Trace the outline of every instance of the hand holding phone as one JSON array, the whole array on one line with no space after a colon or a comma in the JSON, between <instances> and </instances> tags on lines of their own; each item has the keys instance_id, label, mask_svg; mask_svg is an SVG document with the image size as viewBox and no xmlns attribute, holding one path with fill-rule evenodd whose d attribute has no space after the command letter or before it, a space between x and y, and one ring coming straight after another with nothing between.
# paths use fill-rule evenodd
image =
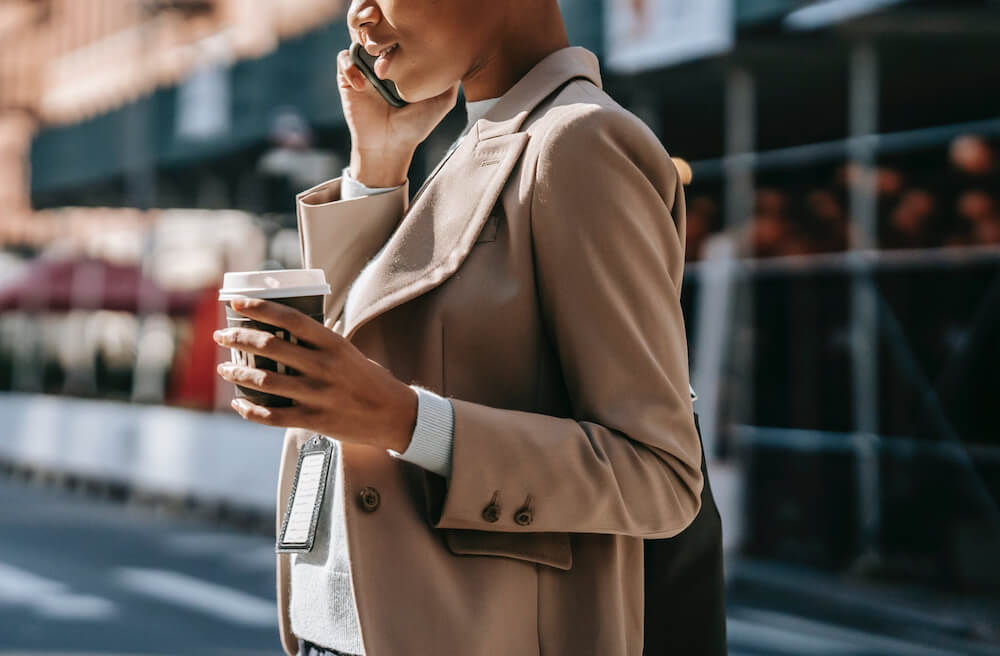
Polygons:
<instances>
[{"instance_id":1,"label":"hand holding phone","mask_svg":"<svg viewBox=\"0 0 1000 656\"><path fill-rule=\"evenodd\" d=\"M459 86L458 82L440 94L426 99L395 106L364 73L365 66L357 66L349 50L345 48L337 56L338 85L344 117L351 134L351 176L370 187L389 187L398 185L405 181L414 152L441 120L455 105ZM385 88L386 93L394 90L394 86Z\"/></svg>"}]
</instances>

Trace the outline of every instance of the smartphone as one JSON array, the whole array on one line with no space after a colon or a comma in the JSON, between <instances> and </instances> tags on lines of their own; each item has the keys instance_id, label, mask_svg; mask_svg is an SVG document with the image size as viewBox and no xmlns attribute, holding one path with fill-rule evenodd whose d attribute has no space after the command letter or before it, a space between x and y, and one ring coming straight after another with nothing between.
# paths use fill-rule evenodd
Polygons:
<instances>
[{"instance_id":1,"label":"smartphone","mask_svg":"<svg viewBox=\"0 0 1000 656\"><path fill-rule=\"evenodd\" d=\"M408 103L400 97L394 83L390 80L381 80L374 72L374 63L377 58L369 54L358 42L353 42L350 47L349 51L351 59L354 64L370 82L384 99L392 106L398 108L406 106Z\"/></svg>"}]
</instances>

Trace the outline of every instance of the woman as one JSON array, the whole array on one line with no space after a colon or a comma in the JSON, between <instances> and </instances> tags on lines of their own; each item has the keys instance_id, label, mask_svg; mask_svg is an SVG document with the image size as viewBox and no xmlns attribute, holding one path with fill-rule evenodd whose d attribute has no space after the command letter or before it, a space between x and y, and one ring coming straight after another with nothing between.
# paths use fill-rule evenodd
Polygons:
<instances>
[{"instance_id":1,"label":"woman","mask_svg":"<svg viewBox=\"0 0 1000 656\"><path fill-rule=\"evenodd\" d=\"M293 398L292 408L264 408L239 399L233 406L247 420L287 428L278 497L279 532L302 446L331 443L334 456L311 550L278 556L278 596L281 639L288 654L448 655L636 655L645 653L704 653L724 649L718 519L706 481L689 391L685 334L679 301L685 238L683 191L674 165L651 131L602 92L596 57L568 44L556 0L354 0L347 16L352 36L377 55L376 74L394 81L408 107L391 109L341 53L338 62L340 92L352 140L351 164L343 176L297 195L304 266L323 269L331 286L322 325L291 309L266 301L232 302L244 314L283 327L315 346L312 351L249 329L219 332L218 343L262 354L300 370L296 378L223 364L219 372L229 381ZM471 116L467 129L410 205L406 176L414 151L454 104L461 82Z\"/></svg>"}]
</instances>

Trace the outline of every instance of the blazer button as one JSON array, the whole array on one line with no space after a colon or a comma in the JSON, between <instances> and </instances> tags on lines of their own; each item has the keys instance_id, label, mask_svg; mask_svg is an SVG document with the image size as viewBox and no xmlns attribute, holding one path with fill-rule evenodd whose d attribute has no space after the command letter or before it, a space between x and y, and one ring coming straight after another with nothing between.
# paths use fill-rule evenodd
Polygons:
<instances>
[{"instance_id":1,"label":"blazer button","mask_svg":"<svg viewBox=\"0 0 1000 656\"><path fill-rule=\"evenodd\" d=\"M378 507L380 503L380 495L376 488L370 486L366 486L359 492L359 504L362 510L369 512L374 512Z\"/></svg>"},{"instance_id":2,"label":"blazer button","mask_svg":"<svg viewBox=\"0 0 1000 656\"><path fill-rule=\"evenodd\" d=\"M498 521L500 517L500 509L498 505L494 503L490 503L483 509L482 518L489 523L494 523Z\"/></svg>"},{"instance_id":3,"label":"blazer button","mask_svg":"<svg viewBox=\"0 0 1000 656\"><path fill-rule=\"evenodd\" d=\"M517 524L521 526L527 526L531 524L533 517L531 510L524 506L515 513L514 519Z\"/></svg>"}]
</instances>

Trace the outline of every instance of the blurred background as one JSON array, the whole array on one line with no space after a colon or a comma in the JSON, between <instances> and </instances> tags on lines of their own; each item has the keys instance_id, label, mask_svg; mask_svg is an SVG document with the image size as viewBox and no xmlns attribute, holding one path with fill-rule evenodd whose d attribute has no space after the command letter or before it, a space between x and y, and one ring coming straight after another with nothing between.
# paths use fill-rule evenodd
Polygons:
<instances>
[{"instance_id":1,"label":"blurred background","mask_svg":"<svg viewBox=\"0 0 1000 656\"><path fill-rule=\"evenodd\" d=\"M694 178L687 190L687 264L684 291L692 380L726 540L730 648L733 654L1000 654L1000 238L1000 1L986 0L561 0L571 40L599 54L608 92L647 123L672 155L690 161ZM350 146L335 82L335 54L348 44L344 0L0 0L0 654L278 654L274 599L273 514L281 431L245 422L228 408L233 389L214 370L227 356L210 335L226 322L216 296L223 271L300 267L293 194L340 173ZM466 122L461 102L418 151L410 179L415 190Z\"/></svg>"}]
</instances>

